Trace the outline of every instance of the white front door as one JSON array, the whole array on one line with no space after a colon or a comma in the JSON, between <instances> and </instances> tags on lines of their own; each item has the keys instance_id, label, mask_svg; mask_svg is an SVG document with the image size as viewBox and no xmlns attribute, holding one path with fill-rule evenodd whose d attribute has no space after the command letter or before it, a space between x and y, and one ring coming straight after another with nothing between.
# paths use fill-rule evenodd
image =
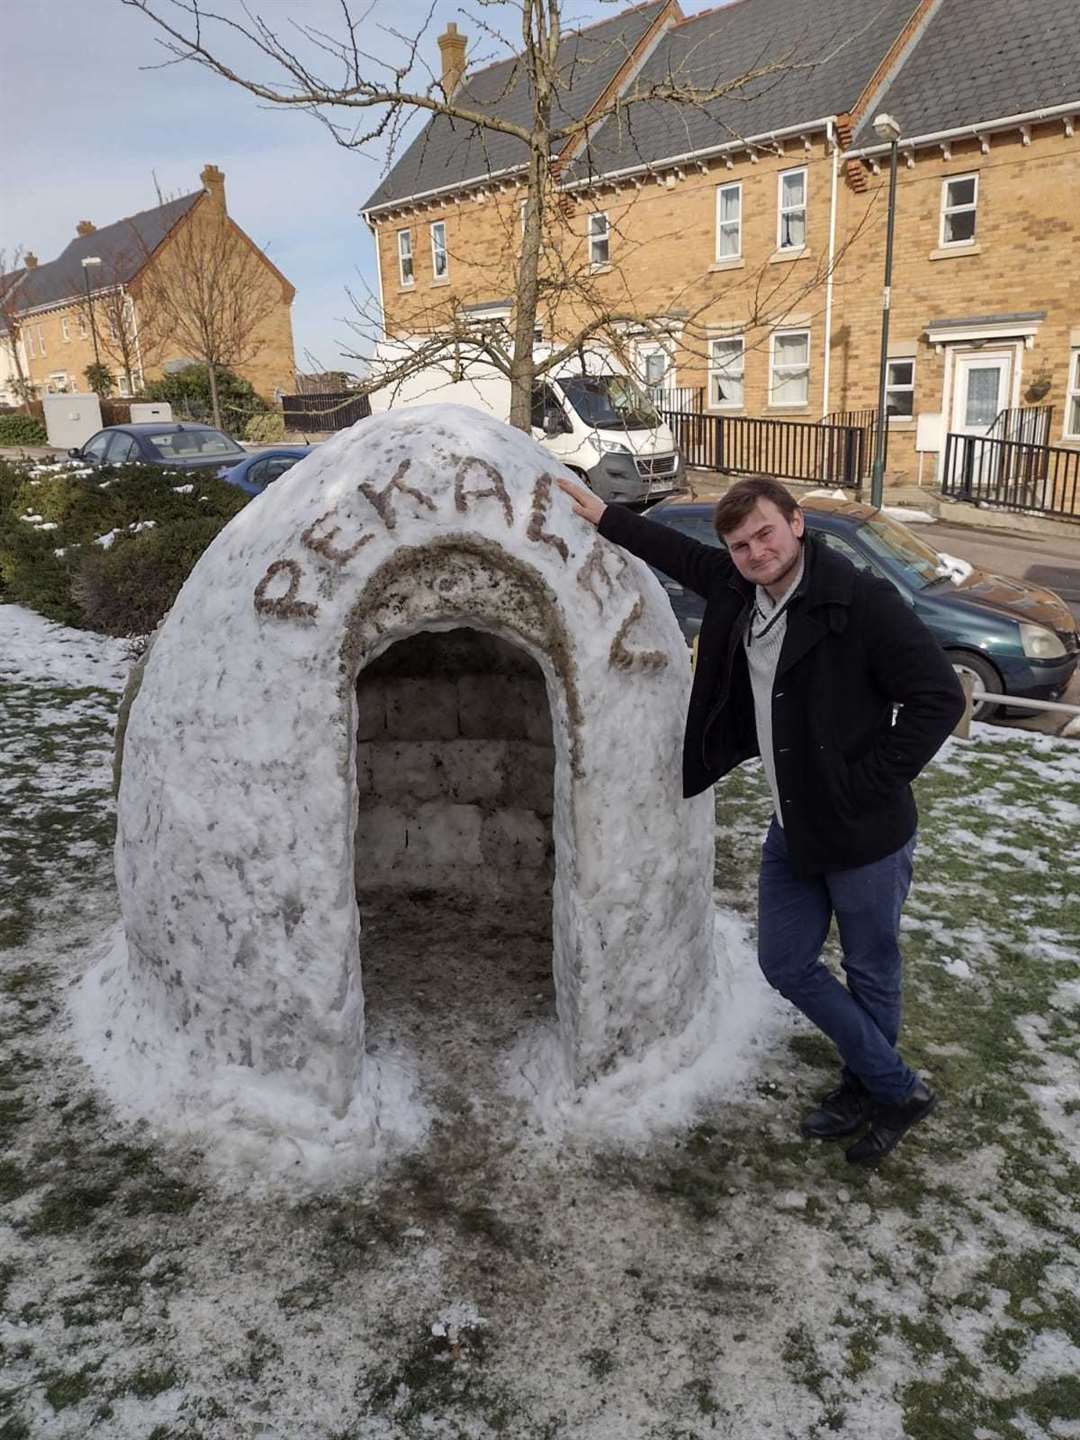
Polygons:
<instances>
[{"instance_id":1,"label":"white front door","mask_svg":"<svg viewBox=\"0 0 1080 1440\"><path fill-rule=\"evenodd\" d=\"M953 398L952 431L959 434L985 436L1002 410L1008 408L1012 385L1012 352L1003 351L959 355L956 359Z\"/></svg>"}]
</instances>

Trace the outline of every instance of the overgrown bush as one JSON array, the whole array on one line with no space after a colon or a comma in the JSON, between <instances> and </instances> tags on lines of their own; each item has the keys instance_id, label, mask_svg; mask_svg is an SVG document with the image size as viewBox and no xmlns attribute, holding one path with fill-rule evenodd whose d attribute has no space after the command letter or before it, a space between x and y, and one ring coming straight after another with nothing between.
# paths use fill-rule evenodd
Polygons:
<instances>
[{"instance_id":1,"label":"overgrown bush","mask_svg":"<svg viewBox=\"0 0 1080 1440\"><path fill-rule=\"evenodd\" d=\"M143 635L153 630L172 605L199 557L223 527L219 517L207 516L181 521L119 539L107 550L89 546L82 551L70 586L72 595L85 624L95 630L115 636Z\"/></svg>"},{"instance_id":2,"label":"overgrown bush","mask_svg":"<svg viewBox=\"0 0 1080 1440\"><path fill-rule=\"evenodd\" d=\"M0 446L27 445L47 445L47 435L44 423L34 416L17 413L0 414Z\"/></svg>"},{"instance_id":3,"label":"overgrown bush","mask_svg":"<svg viewBox=\"0 0 1080 1440\"><path fill-rule=\"evenodd\" d=\"M139 400L166 401L172 405L174 418L188 417L199 422L212 423L212 407L208 368L201 364L194 364L147 384ZM254 416L271 412L271 405L256 393L250 383L229 370L217 370L216 377L219 403L223 427L232 434L243 434L248 421Z\"/></svg>"},{"instance_id":4,"label":"overgrown bush","mask_svg":"<svg viewBox=\"0 0 1080 1440\"><path fill-rule=\"evenodd\" d=\"M273 444L283 440L285 433L284 417L282 413L274 411L252 416L245 427L244 438L250 442L262 444Z\"/></svg>"},{"instance_id":5,"label":"overgrown bush","mask_svg":"<svg viewBox=\"0 0 1080 1440\"><path fill-rule=\"evenodd\" d=\"M26 604L52 619L122 635L140 633L146 614L152 614L151 629L170 604L199 552L249 499L241 490L215 478L145 466L129 466L98 472L65 463L33 464L0 462L0 599ZM147 599L139 600L117 562L94 564L116 553L141 566L142 551L132 552L133 541L153 538L148 554L160 556L163 574L161 583L147 583L142 567L137 585L146 585ZM103 593L114 577L118 588L112 601ZM99 544L108 536L109 549Z\"/></svg>"}]
</instances>

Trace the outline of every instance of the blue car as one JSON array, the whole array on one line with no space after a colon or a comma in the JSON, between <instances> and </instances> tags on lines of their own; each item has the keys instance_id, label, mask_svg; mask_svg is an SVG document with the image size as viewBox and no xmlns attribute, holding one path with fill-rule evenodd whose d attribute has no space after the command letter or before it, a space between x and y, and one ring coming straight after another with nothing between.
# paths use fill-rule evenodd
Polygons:
<instances>
[{"instance_id":1,"label":"blue car","mask_svg":"<svg viewBox=\"0 0 1080 1440\"><path fill-rule=\"evenodd\" d=\"M241 461L222 473L220 478L251 495L261 494L270 484L312 450L311 445L283 445L247 454Z\"/></svg>"},{"instance_id":2,"label":"blue car","mask_svg":"<svg viewBox=\"0 0 1080 1440\"><path fill-rule=\"evenodd\" d=\"M131 464L164 465L176 470L220 471L237 463L246 453L238 443L222 431L200 424L157 421L107 427L94 435L82 446L69 451L70 457L98 467Z\"/></svg>"},{"instance_id":3,"label":"blue car","mask_svg":"<svg viewBox=\"0 0 1080 1440\"><path fill-rule=\"evenodd\" d=\"M898 521L863 504L825 497L808 497L800 501L808 529L859 567L890 581L937 638L959 672L969 672L983 691L1025 698L1054 700L1066 689L1080 658L1077 622L1064 600L1048 590L964 565L950 567L920 536ZM721 544L711 523L715 505L673 496L647 511L648 518L712 545ZM659 574L685 636L691 644L700 629L705 602L663 574ZM992 702L982 702L973 710L977 719L987 719L996 712Z\"/></svg>"}]
</instances>

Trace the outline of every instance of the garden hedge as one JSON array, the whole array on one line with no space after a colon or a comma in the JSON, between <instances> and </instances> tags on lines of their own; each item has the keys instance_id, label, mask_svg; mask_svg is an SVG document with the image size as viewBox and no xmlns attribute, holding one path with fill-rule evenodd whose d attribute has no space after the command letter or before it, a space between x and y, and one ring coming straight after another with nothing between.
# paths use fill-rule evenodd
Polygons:
<instances>
[{"instance_id":1,"label":"garden hedge","mask_svg":"<svg viewBox=\"0 0 1080 1440\"><path fill-rule=\"evenodd\" d=\"M51 619L116 635L138 635L152 630L168 609L200 554L225 524L248 502L244 492L215 478L156 467L126 466L99 472L67 461L44 464L0 462L0 600L23 603Z\"/></svg>"}]
</instances>

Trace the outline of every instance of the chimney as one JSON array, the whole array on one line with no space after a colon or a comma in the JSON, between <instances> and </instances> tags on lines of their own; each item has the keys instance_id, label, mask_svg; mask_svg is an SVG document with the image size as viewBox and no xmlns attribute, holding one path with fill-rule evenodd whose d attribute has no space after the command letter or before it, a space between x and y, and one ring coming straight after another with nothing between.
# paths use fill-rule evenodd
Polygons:
<instances>
[{"instance_id":1,"label":"chimney","mask_svg":"<svg viewBox=\"0 0 1080 1440\"><path fill-rule=\"evenodd\" d=\"M458 33L456 23L448 22L446 32L438 37L442 63L442 85L445 93L448 97L457 89L465 72L466 37Z\"/></svg>"},{"instance_id":2,"label":"chimney","mask_svg":"<svg viewBox=\"0 0 1080 1440\"><path fill-rule=\"evenodd\" d=\"M225 207L225 177L222 171L214 164L207 164L201 173L201 180L212 201L224 211Z\"/></svg>"},{"instance_id":3,"label":"chimney","mask_svg":"<svg viewBox=\"0 0 1080 1440\"><path fill-rule=\"evenodd\" d=\"M22 256L22 263L27 270L32 270L37 268L39 263L38 257L32 252L28 251Z\"/></svg>"},{"instance_id":4,"label":"chimney","mask_svg":"<svg viewBox=\"0 0 1080 1440\"><path fill-rule=\"evenodd\" d=\"M76 228L78 236L83 237L88 236L96 232L96 227L93 222L87 220L83 220L78 223Z\"/></svg>"}]
</instances>

